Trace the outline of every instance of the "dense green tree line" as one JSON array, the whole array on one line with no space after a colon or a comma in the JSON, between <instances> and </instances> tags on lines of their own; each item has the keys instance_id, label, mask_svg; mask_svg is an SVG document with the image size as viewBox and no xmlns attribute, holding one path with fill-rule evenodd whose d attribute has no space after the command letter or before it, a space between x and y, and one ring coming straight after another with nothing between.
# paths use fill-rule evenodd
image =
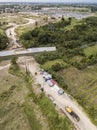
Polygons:
<instances>
[{"instance_id":1,"label":"dense green tree line","mask_svg":"<svg viewBox=\"0 0 97 130\"><path fill-rule=\"evenodd\" d=\"M8 40L4 32L1 33L0 31L0 50L2 50L6 48L7 46Z\"/></svg>"},{"instance_id":2,"label":"dense green tree line","mask_svg":"<svg viewBox=\"0 0 97 130\"><path fill-rule=\"evenodd\" d=\"M75 66L76 67L80 69L84 68L88 65L89 65L93 64L97 62L95 56L91 59L89 58L91 57L85 57L83 50L85 46L90 46L96 44L97 40L97 17L90 17L86 18L81 21L80 20L81 24L76 25L70 30L66 30L65 28L70 25L71 25L72 18L70 18L67 20L66 20L62 17L61 21L60 21L56 23L49 23L49 24L42 27L36 28L35 29L25 33L21 35L21 41L26 48L30 47L47 46L56 46L57 48L57 52L54 53L56 53L53 57L54 58L53 59L60 58L64 59L65 61L67 60L70 64ZM75 62L71 62L70 59L76 55L80 55L84 57L83 59L84 60L79 63ZM48 56L43 54L42 56L41 54L40 60L38 57L40 63L44 62L47 60L53 60L51 59L50 59L52 56L48 54Z\"/></svg>"}]
</instances>

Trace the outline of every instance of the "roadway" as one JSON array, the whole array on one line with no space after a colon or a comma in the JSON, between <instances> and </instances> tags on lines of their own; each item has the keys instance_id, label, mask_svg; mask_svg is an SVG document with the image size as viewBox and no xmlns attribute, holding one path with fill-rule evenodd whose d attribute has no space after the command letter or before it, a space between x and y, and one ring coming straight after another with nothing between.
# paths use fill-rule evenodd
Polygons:
<instances>
[{"instance_id":1,"label":"roadway","mask_svg":"<svg viewBox=\"0 0 97 130\"><path fill-rule=\"evenodd\" d=\"M0 66L0 70L6 69L6 68L10 67L10 64L8 64L4 66Z\"/></svg>"}]
</instances>

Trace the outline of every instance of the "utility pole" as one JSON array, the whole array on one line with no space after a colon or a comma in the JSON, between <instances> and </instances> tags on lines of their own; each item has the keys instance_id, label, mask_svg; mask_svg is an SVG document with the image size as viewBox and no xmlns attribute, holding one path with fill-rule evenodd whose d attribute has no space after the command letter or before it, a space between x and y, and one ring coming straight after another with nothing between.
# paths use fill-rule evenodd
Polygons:
<instances>
[{"instance_id":1,"label":"utility pole","mask_svg":"<svg viewBox=\"0 0 97 130\"><path fill-rule=\"evenodd\" d=\"M25 58L25 64L26 70L26 74L27 76L29 71L27 61Z\"/></svg>"},{"instance_id":2,"label":"utility pole","mask_svg":"<svg viewBox=\"0 0 97 130\"><path fill-rule=\"evenodd\" d=\"M41 91L44 91L44 80L43 78L43 82L41 86Z\"/></svg>"}]
</instances>

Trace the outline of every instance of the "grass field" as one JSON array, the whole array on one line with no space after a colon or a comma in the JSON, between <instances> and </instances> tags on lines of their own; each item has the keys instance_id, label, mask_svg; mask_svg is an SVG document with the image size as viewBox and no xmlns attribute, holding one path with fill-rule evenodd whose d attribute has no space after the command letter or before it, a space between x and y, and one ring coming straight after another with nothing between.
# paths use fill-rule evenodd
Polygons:
<instances>
[{"instance_id":1,"label":"grass field","mask_svg":"<svg viewBox=\"0 0 97 130\"><path fill-rule=\"evenodd\" d=\"M16 30L16 32L17 32L19 36L23 33L31 30L34 29L34 25L32 24L30 25L25 26L27 27L23 26L19 26Z\"/></svg>"},{"instance_id":2,"label":"grass field","mask_svg":"<svg viewBox=\"0 0 97 130\"><path fill-rule=\"evenodd\" d=\"M0 129L3 130L7 130L5 129L9 130L13 129L15 130L19 129L19 130L23 129L24 130L28 130L29 126L25 117L25 113L24 113L22 108L21 106L24 101L26 94L27 96L28 90L26 88L26 84L23 80L18 77L12 75L8 73L8 69L4 69L6 70L0 71L1 75L0 73L0 118L2 122L0 125ZM12 87L14 86L15 86L13 90Z\"/></svg>"},{"instance_id":3,"label":"grass field","mask_svg":"<svg viewBox=\"0 0 97 130\"><path fill-rule=\"evenodd\" d=\"M29 21L25 19L20 17L16 17L18 18L13 18L9 19L9 23L10 22L18 24L24 24L28 22Z\"/></svg>"},{"instance_id":4,"label":"grass field","mask_svg":"<svg viewBox=\"0 0 97 130\"><path fill-rule=\"evenodd\" d=\"M79 21L81 20L72 19L71 22L71 24L64 28L67 32L67 30L71 30L75 27L74 26L83 24Z\"/></svg>"},{"instance_id":5,"label":"grass field","mask_svg":"<svg viewBox=\"0 0 97 130\"><path fill-rule=\"evenodd\" d=\"M63 76L65 81L68 86L68 90L72 96L76 98L80 104L84 107L88 114L89 112L90 114L90 110L91 110L95 113L92 109L93 106L93 110L94 108L96 112L97 110L97 65L93 66L87 68L83 70L79 70L73 67L68 68L66 69L62 72L61 73ZM94 117L93 115L90 116L94 123L97 125L97 116L96 113Z\"/></svg>"},{"instance_id":6,"label":"grass field","mask_svg":"<svg viewBox=\"0 0 97 130\"><path fill-rule=\"evenodd\" d=\"M55 65L57 63L64 65L65 68L69 67L68 66L67 62L66 64L62 59L57 59L55 60L46 62L42 67L45 69L46 69L50 68L49 69L53 66L51 65Z\"/></svg>"},{"instance_id":7,"label":"grass field","mask_svg":"<svg viewBox=\"0 0 97 130\"><path fill-rule=\"evenodd\" d=\"M84 49L84 52L86 56L94 55L97 54L97 45L93 45L95 46L86 47L88 48Z\"/></svg>"},{"instance_id":8,"label":"grass field","mask_svg":"<svg viewBox=\"0 0 97 130\"><path fill-rule=\"evenodd\" d=\"M26 103L26 98L29 94L30 93L28 87L28 85L24 78L21 78L18 76L13 75L9 74L8 69L5 69L0 71L0 104L0 130L32 130L36 130L37 127L39 129L37 130L42 130L40 126L41 126L39 121L36 117L37 113L34 112L35 103L34 106L30 104L28 105L26 104L30 103L27 101ZM2 61L0 64L1 65L3 65ZM39 111L38 113L40 113ZM38 109L37 110L38 112Z\"/></svg>"},{"instance_id":9,"label":"grass field","mask_svg":"<svg viewBox=\"0 0 97 130\"><path fill-rule=\"evenodd\" d=\"M83 58L82 56L78 55L79 56L75 56L71 58L71 61L80 63Z\"/></svg>"}]
</instances>

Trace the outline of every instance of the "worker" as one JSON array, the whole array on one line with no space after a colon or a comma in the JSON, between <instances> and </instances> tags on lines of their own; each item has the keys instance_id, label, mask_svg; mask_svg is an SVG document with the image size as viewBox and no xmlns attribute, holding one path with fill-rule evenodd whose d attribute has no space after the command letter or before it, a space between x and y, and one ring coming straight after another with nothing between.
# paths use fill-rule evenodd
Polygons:
<instances>
[{"instance_id":1,"label":"worker","mask_svg":"<svg viewBox=\"0 0 97 130\"><path fill-rule=\"evenodd\" d=\"M41 91L44 91L44 89L45 88L41 87Z\"/></svg>"},{"instance_id":2,"label":"worker","mask_svg":"<svg viewBox=\"0 0 97 130\"><path fill-rule=\"evenodd\" d=\"M10 30L10 35L12 35L11 32Z\"/></svg>"},{"instance_id":3,"label":"worker","mask_svg":"<svg viewBox=\"0 0 97 130\"><path fill-rule=\"evenodd\" d=\"M37 72L35 72L35 75L37 75Z\"/></svg>"}]
</instances>

